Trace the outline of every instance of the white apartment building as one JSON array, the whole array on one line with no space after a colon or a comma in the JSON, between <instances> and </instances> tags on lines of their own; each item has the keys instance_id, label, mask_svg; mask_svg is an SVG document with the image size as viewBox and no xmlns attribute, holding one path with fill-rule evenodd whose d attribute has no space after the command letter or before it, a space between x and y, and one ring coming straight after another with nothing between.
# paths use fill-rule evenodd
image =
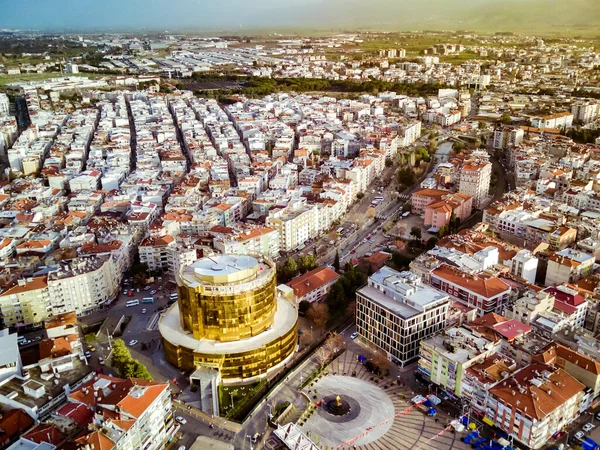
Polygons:
<instances>
[{"instance_id":1,"label":"white apartment building","mask_svg":"<svg viewBox=\"0 0 600 450\"><path fill-rule=\"evenodd\" d=\"M498 149L505 149L519 145L523 142L524 134L524 130L518 127L502 127L504 128L494 130L493 148Z\"/></svg>"},{"instance_id":2,"label":"white apartment building","mask_svg":"<svg viewBox=\"0 0 600 450\"><path fill-rule=\"evenodd\" d=\"M536 128L542 129L549 128L553 129L570 128L573 123L574 115L569 112L561 112L563 113L558 113L541 117L533 118L531 121L532 126Z\"/></svg>"},{"instance_id":3,"label":"white apartment building","mask_svg":"<svg viewBox=\"0 0 600 450\"><path fill-rule=\"evenodd\" d=\"M487 198L491 179L492 168L492 164L486 161L476 160L472 160L464 163L461 169L460 176L459 193L463 193L473 197L473 208L481 208Z\"/></svg>"},{"instance_id":4,"label":"white apartment building","mask_svg":"<svg viewBox=\"0 0 600 450\"><path fill-rule=\"evenodd\" d=\"M59 268L48 273L48 290L49 300L53 314L61 314L67 312L74 311L79 315L89 314L108 301L114 298L119 288L115 264L111 256L94 256L93 257L79 258L66 263L59 263Z\"/></svg>"},{"instance_id":5,"label":"white apartment building","mask_svg":"<svg viewBox=\"0 0 600 450\"><path fill-rule=\"evenodd\" d=\"M169 253L169 249L176 246L175 239L169 235L165 235L163 236L149 236L142 240L138 248L139 252L140 262L147 264L150 271L168 270Z\"/></svg>"},{"instance_id":6,"label":"white apartment building","mask_svg":"<svg viewBox=\"0 0 600 450\"><path fill-rule=\"evenodd\" d=\"M368 284L357 291L357 303L356 314L357 332L366 339L386 352L389 358L398 365L405 366L418 358L420 341L445 328L450 302L447 295L422 283L420 278L412 272L398 272L386 266L368 278Z\"/></svg>"},{"instance_id":7,"label":"white apartment building","mask_svg":"<svg viewBox=\"0 0 600 450\"><path fill-rule=\"evenodd\" d=\"M169 275L172 279L176 279L176 275L181 271L181 269L191 264L198 259L197 250L192 246L172 246L167 248L167 262Z\"/></svg>"},{"instance_id":8,"label":"white apartment building","mask_svg":"<svg viewBox=\"0 0 600 450\"><path fill-rule=\"evenodd\" d=\"M572 105L571 112L573 114L573 118L574 122L582 124L586 124L592 122L596 120L600 114L600 103L589 101L591 102L586 101L584 102L579 102Z\"/></svg>"},{"instance_id":9,"label":"white apartment building","mask_svg":"<svg viewBox=\"0 0 600 450\"><path fill-rule=\"evenodd\" d=\"M40 277L20 279L16 285L5 288L0 294L0 308L5 326L11 326L33 324L39 323L52 315L48 290L47 280L45 276Z\"/></svg>"},{"instance_id":10,"label":"white apartment building","mask_svg":"<svg viewBox=\"0 0 600 450\"><path fill-rule=\"evenodd\" d=\"M538 264L538 259L528 250L523 249L516 253L514 258L510 260L510 269L511 273L526 280L531 284L535 284L535 280Z\"/></svg>"},{"instance_id":11,"label":"white apartment building","mask_svg":"<svg viewBox=\"0 0 600 450\"><path fill-rule=\"evenodd\" d=\"M306 241L319 235L320 231L319 208L313 205L308 205L304 200L291 200L286 208L271 210L266 220L266 226L275 230L279 233L280 239L280 248L284 251L290 251L295 249L306 242Z\"/></svg>"},{"instance_id":12,"label":"white apartment building","mask_svg":"<svg viewBox=\"0 0 600 450\"><path fill-rule=\"evenodd\" d=\"M10 105L8 97L5 93L0 93L0 116L8 115Z\"/></svg>"},{"instance_id":13,"label":"white apartment building","mask_svg":"<svg viewBox=\"0 0 600 450\"><path fill-rule=\"evenodd\" d=\"M16 333L11 334L8 328L0 330L0 382L8 379L15 375L21 376L22 372L22 363Z\"/></svg>"},{"instance_id":14,"label":"white apartment building","mask_svg":"<svg viewBox=\"0 0 600 450\"><path fill-rule=\"evenodd\" d=\"M233 235L228 235L216 237L213 241L214 248L218 251L224 254L244 255L261 254L271 258L275 258L279 257L280 249L280 236L278 231L274 228L262 227L256 227L247 230L243 230Z\"/></svg>"},{"instance_id":15,"label":"white apartment building","mask_svg":"<svg viewBox=\"0 0 600 450\"><path fill-rule=\"evenodd\" d=\"M178 428L172 413L171 392L167 383L151 382L135 378L121 379L99 375L97 379L92 380L68 396L69 403L84 405L95 413L93 424L86 434L73 440L81 450L95 450L106 448L117 450L158 450L164 448L169 438L173 436ZM113 417L118 416L118 420Z\"/></svg>"}]
</instances>

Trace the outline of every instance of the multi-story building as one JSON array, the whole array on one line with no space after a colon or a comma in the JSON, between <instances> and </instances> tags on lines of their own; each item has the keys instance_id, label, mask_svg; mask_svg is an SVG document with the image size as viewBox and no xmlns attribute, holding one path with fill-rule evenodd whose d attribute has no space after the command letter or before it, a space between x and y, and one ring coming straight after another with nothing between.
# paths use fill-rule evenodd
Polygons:
<instances>
[{"instance_id":1,"label":"multi-story building","mask_svg":"<svg viewBox=\"0 0 600 450\"><path fill-rule=\"evenodd\" d=\"M450 224L453 217L459 219L461 223L465 221L471 215L473 198L467 194L458 193L445 195L440 201L429 204L425 207L424 224L427 227L433 227L439 229Z\"/></svg>"},{"instance_id":2,"label":"multi-story building","mask_svg":"<svg viewBox=\"0 0 600 450\"><path fill-rule=\"evenodd\" d=\"M163 448L178 429L172 413L171 393L168 383L153 382L135 378L121 379L101 374L68 395L68 403L76 405L83 405L94 413L94 419L88 430L74 440L75 445L82 450L115 449L122 450L158 450Z\"/></svg>"},{"instance_id":3,"label":"multi-story building","mask_svg":"<svg viewBox=\"0 0 600 450\"><path fill-rule=\"evenodd\" d=\"M549 256L545 280L545 286L551 286L568 283L573 283L587 276L592 273L595 261L594 256L581 251L569 248L566 248Z\"/></svg>"},{"instance_id":4,"label":"multi-story building","mask_svg":"<svg viewBox=\"0 0 600 450\"><path fill-rule=\"evenodd\" d=\"M582 101L573 104L571 110L572 115L573 113L573 121L580 124L586 124L594 121L598 118L600 111L600 103L591 101Z\"/></svg>"},{"instance_id":5,"label":"multi-story building","mask_svg":"<svg viewBox=\"0 0 600 450\"><path fill-rule=\"evenodd\" d=\"M470 366L482 360L494 350L494 344L483 336L463 327L447 329L420 342L418 370L427 380L441 387L447 392L457 397L463 397L463 382L466 371Z\"/></svg>"},{"instance_id":6,"label":"multi-story building","mask_svg":"<svg viewBox=\"0 0 600 450\"><path fill-rule=\"evenodd\" d=\"M518 127L511 127L505 126L494 131L493 146L494 149L502 149L502 150L519 145L523 142L524 134L524 130Z\"/></svg>"},{"instance_id":7,"label":"multi-story building","mask_svg":"<svg viewBox=\"0 0 600 450\"><path fill-rule=\"evenodd\" d=\"M96 310L117 295L119 287L115 263L110 255L78 258L67 263L59 263L59 267L48 273L48 293L53 314L59 314L74 311L79 315L88 314Z\"/></svg>"},{"instance_id":8,"label":"multi-story building","mask_svg":"<svg viewBox=\"0 0 600 450\"><path fill-rule=\"evenodd\" d=\"M0 382L1 382L16 375L21 377L22 371L22 363L16 333L11 334L8 328L4 328L3 330L0 330L0 347L2 350L2 358L0 361Z\"/></svg>"},{"instance_id":9,"label":"multi-story building","mask_svg":"<svg viewBox=\"0 0 600 450\"><path fill-rule=\"evenodd\" d=\"M163 236L150 236L143 239L139 245L139 252L140 262L147 264L150 271L168 270L169 252L170 247L176 247L175 239L169 235L165 235Z\"/></svg>"},{"instance_id":10,"label":"multi-story building","mask_svg":"<svg viewBox=\"0 0 600 450\"><path fill-rule=\"evenodd\" d=\"M167 360L181 369L193 371L199 380L202 409L208 413L218 414L218 383L247 384L271 376L281 370L291 360L297 345L297 330L298 316L296 305L276 293L276 265L269 259L262 257L231 255L218 255L208 258L202 258L180 271L176 278L178 287L179 300L158 321Z\"/></svg>"},{"instance_id":11,"label":"multi-story building","mask_svg":"<svg viewBox=\"0 0 600 450\"><path fill-rule=\"evenodd\" d=\"M298 304L303 301L311 302L318 302L324 300L332 285L341 277L336 272L328 267L319 267L308 272L290 281L286 285L293 290L296 303Z\"/></svg>"},{"instance_id":12,"label":"multi-story building","mask_svg":"<svg viewBox=\"0 0 600 450\"><path fill-rule=\"evenodd\" d=\"M518 251L514 258L511 259L509 267L512 274L525 280L531 284L535 284L535 280L537 272L538 260L529 250L522 249Z\"/></svg>"},{"instance_id":13,"label":"multi-story building","mask_svg":"<svg viewBox=\"0 0 600 450\"><path fill-rule=\"evenodd\" d=\"M508 303L511 287L499 278L485 274L473 275L454 268L447 264L442 264L431 272L429 282L434 288L439 289L447 293L453 299L468 306L477 308L479 316L481 316L489 312L501 312L505 304Z\"/></svg>"},{"instance_id":14,"label":"multi-story building","mask_svg":"<svg viewBox=\"0 0 600 450\"><path fill-rule=\"evenodd\" d=\"M573 113L569 112L563 112L545 116L533 118L531 122L532 127L540 129L544 129L548 128L553 129L564 129L572 127L574 117Z\"/></svg>"},{"instance_id":15,"label":"multi-story building","mask_svg":"<svg viewBox=\"0 0 600 450\"><path fill-rule=\"evenodd\" d=\"M184 268L192 264L198 257L197 253L198 253L194 246L177 245L168 247L167 252L167 259L168 273L171 278L175 279L178 273Z\"/></svg>"},{"instance_id":16,"label":"multi-story building","mask_svg":"<svg viewBox=\"0 0 600 450\"><path fill-rule=\"evenodd\" d=\"M451 193L445 190L431 189L420 189L411 194L411 212L414 214L423 214L427 206L440 201L445 196Z\"/></svg>"},{"instance_id":17,"label":"multi-story building","mask_svg":"<svg viewBox=\"0 0 600 450\"><path fill-rule=\"evenodd\" d=\"M387 267L383 268L368 278L368 284L357 291L357 305L356 312L357 332L366 339L383 350L394 363L403 366L409 364L418 358L420 341L445 328L450 302L448 296L423 284L418 276L410 272L398 272Z\"/></svg>"},{"instance_id":18,"label":"multi-story building","mask_svg":"<svg viewBox=\"0 0 600 450\"><path fill-rule=\"evenodd\" d=\"M532 363L514 373L511 377L497 384L489 390L486 407L486 416L494 425L507 433L517 441L532 449L538 449L545 445L555 433L562 430L570 424L579 416L581 404L586 386L562 369L553 367L547 364L537 363Z\"/></svg>"},{"instance_id":19,"label":"multi-story building","mask_svg":"<svg viewBox=\"0 0 600 450\"><path fill-rule=\"evenodd\" d=\"M491 180L492 166L490 162L478 160L472 160L464 163L461 169L460 176L459 192L469 195L473 197L473 208L481 208L488 195L489 188Z\"/></svg>"},{"instance_id":20,"label":"multi-story building","mask_svg":"<svg viewBox=\"0 0 600 450\"><path fill-rule=\"evenodd\" d=\"M40 277L21 279L14 286L5 288L0 294L0 308L5 326L28 325L40 323L52 315L46 275Z\"/></svg>"},{"instance_id":21,"label":"multi-story building","mask_svg":"<svg viewBox=\"0 0 600 450\"><path fill-rule=\"evenodd\" d=\"M249 254L261 254L271 258L278 258L280 250L280 236L278 231L272 228L264 227L254 227L229 236L220 236L214 239L214 244L215 249L224 254L236 254L240 255Z\"/></svg>"},{"instance_id":22,"label":"multi-story building","mask_svg":"<svg viewBox=\"0 0 600 450\"><path fill-rule=\"evenodd\" d=\"M266 226L275 229L279 233L281 249L285 251L291 251L303 244L309 239L316 237L320 231L319 209L313 205L307 205L306 203L298 201L292 201L286 208L271 210L266 220Z\"/></svg>"}]
</instances>

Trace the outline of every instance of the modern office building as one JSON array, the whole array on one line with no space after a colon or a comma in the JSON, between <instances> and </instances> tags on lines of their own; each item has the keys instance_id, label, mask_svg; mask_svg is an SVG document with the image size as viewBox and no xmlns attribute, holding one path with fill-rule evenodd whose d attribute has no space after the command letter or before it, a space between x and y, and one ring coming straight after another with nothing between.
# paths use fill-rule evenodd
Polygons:
<instances>
[{"instance_id":1,"label":"modern office building","mask_svg":"<svg viewBox=\"0 0 600 450\"><path fill-rule=\"evenodd\" d=\"M356 314L357 330L359 334L386 352L389 358L395 363L401 366L409 364L418 358L420 341L445 328L450 302L447 295L422 283L419 277L411 272L398 272L386 266L368 278L368 284L357 291L357 310Z\"/></svg>"},{"instance_id":2,"label":"modern office building","mask_svg":"<svg viewBox=\"0 0 600 450\"><path fill-rule=\"evenodd\" d=\"M161 318L159 324L167 360L183 370L196 370L195 379L205 380L206 388L210 390L221 381L226 384L250 383L268 376L282 369L291 358L297 346L297 310L294 304L276 294L276 265L266 258L246 255L220 255L200 259L182 270L177 276L179 299Z\"/></svg>"}]
</instances>

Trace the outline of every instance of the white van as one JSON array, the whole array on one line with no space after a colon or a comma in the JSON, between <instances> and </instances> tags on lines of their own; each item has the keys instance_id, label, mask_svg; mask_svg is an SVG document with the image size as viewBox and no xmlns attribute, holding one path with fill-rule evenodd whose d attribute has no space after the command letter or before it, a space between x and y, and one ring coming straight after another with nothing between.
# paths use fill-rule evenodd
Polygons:
<instances>
[{"instance_id":1,"label":"white van","mask_svg":"<svg viewBox=\"0 0 600 450\"><path fill-rule=\"evenodd\" d=\"M126 307L130 307L139 305L139 300L131 300L126 302Z\"/></svg>"}]
</instances>

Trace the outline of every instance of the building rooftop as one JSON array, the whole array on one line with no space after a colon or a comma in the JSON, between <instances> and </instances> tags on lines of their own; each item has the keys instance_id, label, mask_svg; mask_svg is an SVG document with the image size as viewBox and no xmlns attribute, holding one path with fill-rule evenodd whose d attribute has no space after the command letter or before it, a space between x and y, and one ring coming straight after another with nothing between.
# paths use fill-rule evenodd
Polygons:
<instances>
[{"instance_id":1,"label":"building rooftop","mask_svg":"<svg viewBox=\"0 0 600 450\"><path fill-rule=\"evenodd\" d=\"M296 297L302 297L315 290L320 288L326 284L333 282L340 277L336 272L328 267L319 267L308 272L298 277L287 283L287 286L293 289Z\"/></svg>"},{"instance_id":2,"label":"building rooftop","mask_svg":"<svg viewBox=\"0 0 600 450\"><path fill-rule=\"evenodd\" d=\"M411 272L398 272L388 267L384 267L370 277L369 276L368 285L360 289L358 292L398 315L404 318L408 318L424 312L431 308L439 306L446 302L449 304L449 297L445 294L433 288L422 284L420 278Z\"/></svg>"}]
</instances>

